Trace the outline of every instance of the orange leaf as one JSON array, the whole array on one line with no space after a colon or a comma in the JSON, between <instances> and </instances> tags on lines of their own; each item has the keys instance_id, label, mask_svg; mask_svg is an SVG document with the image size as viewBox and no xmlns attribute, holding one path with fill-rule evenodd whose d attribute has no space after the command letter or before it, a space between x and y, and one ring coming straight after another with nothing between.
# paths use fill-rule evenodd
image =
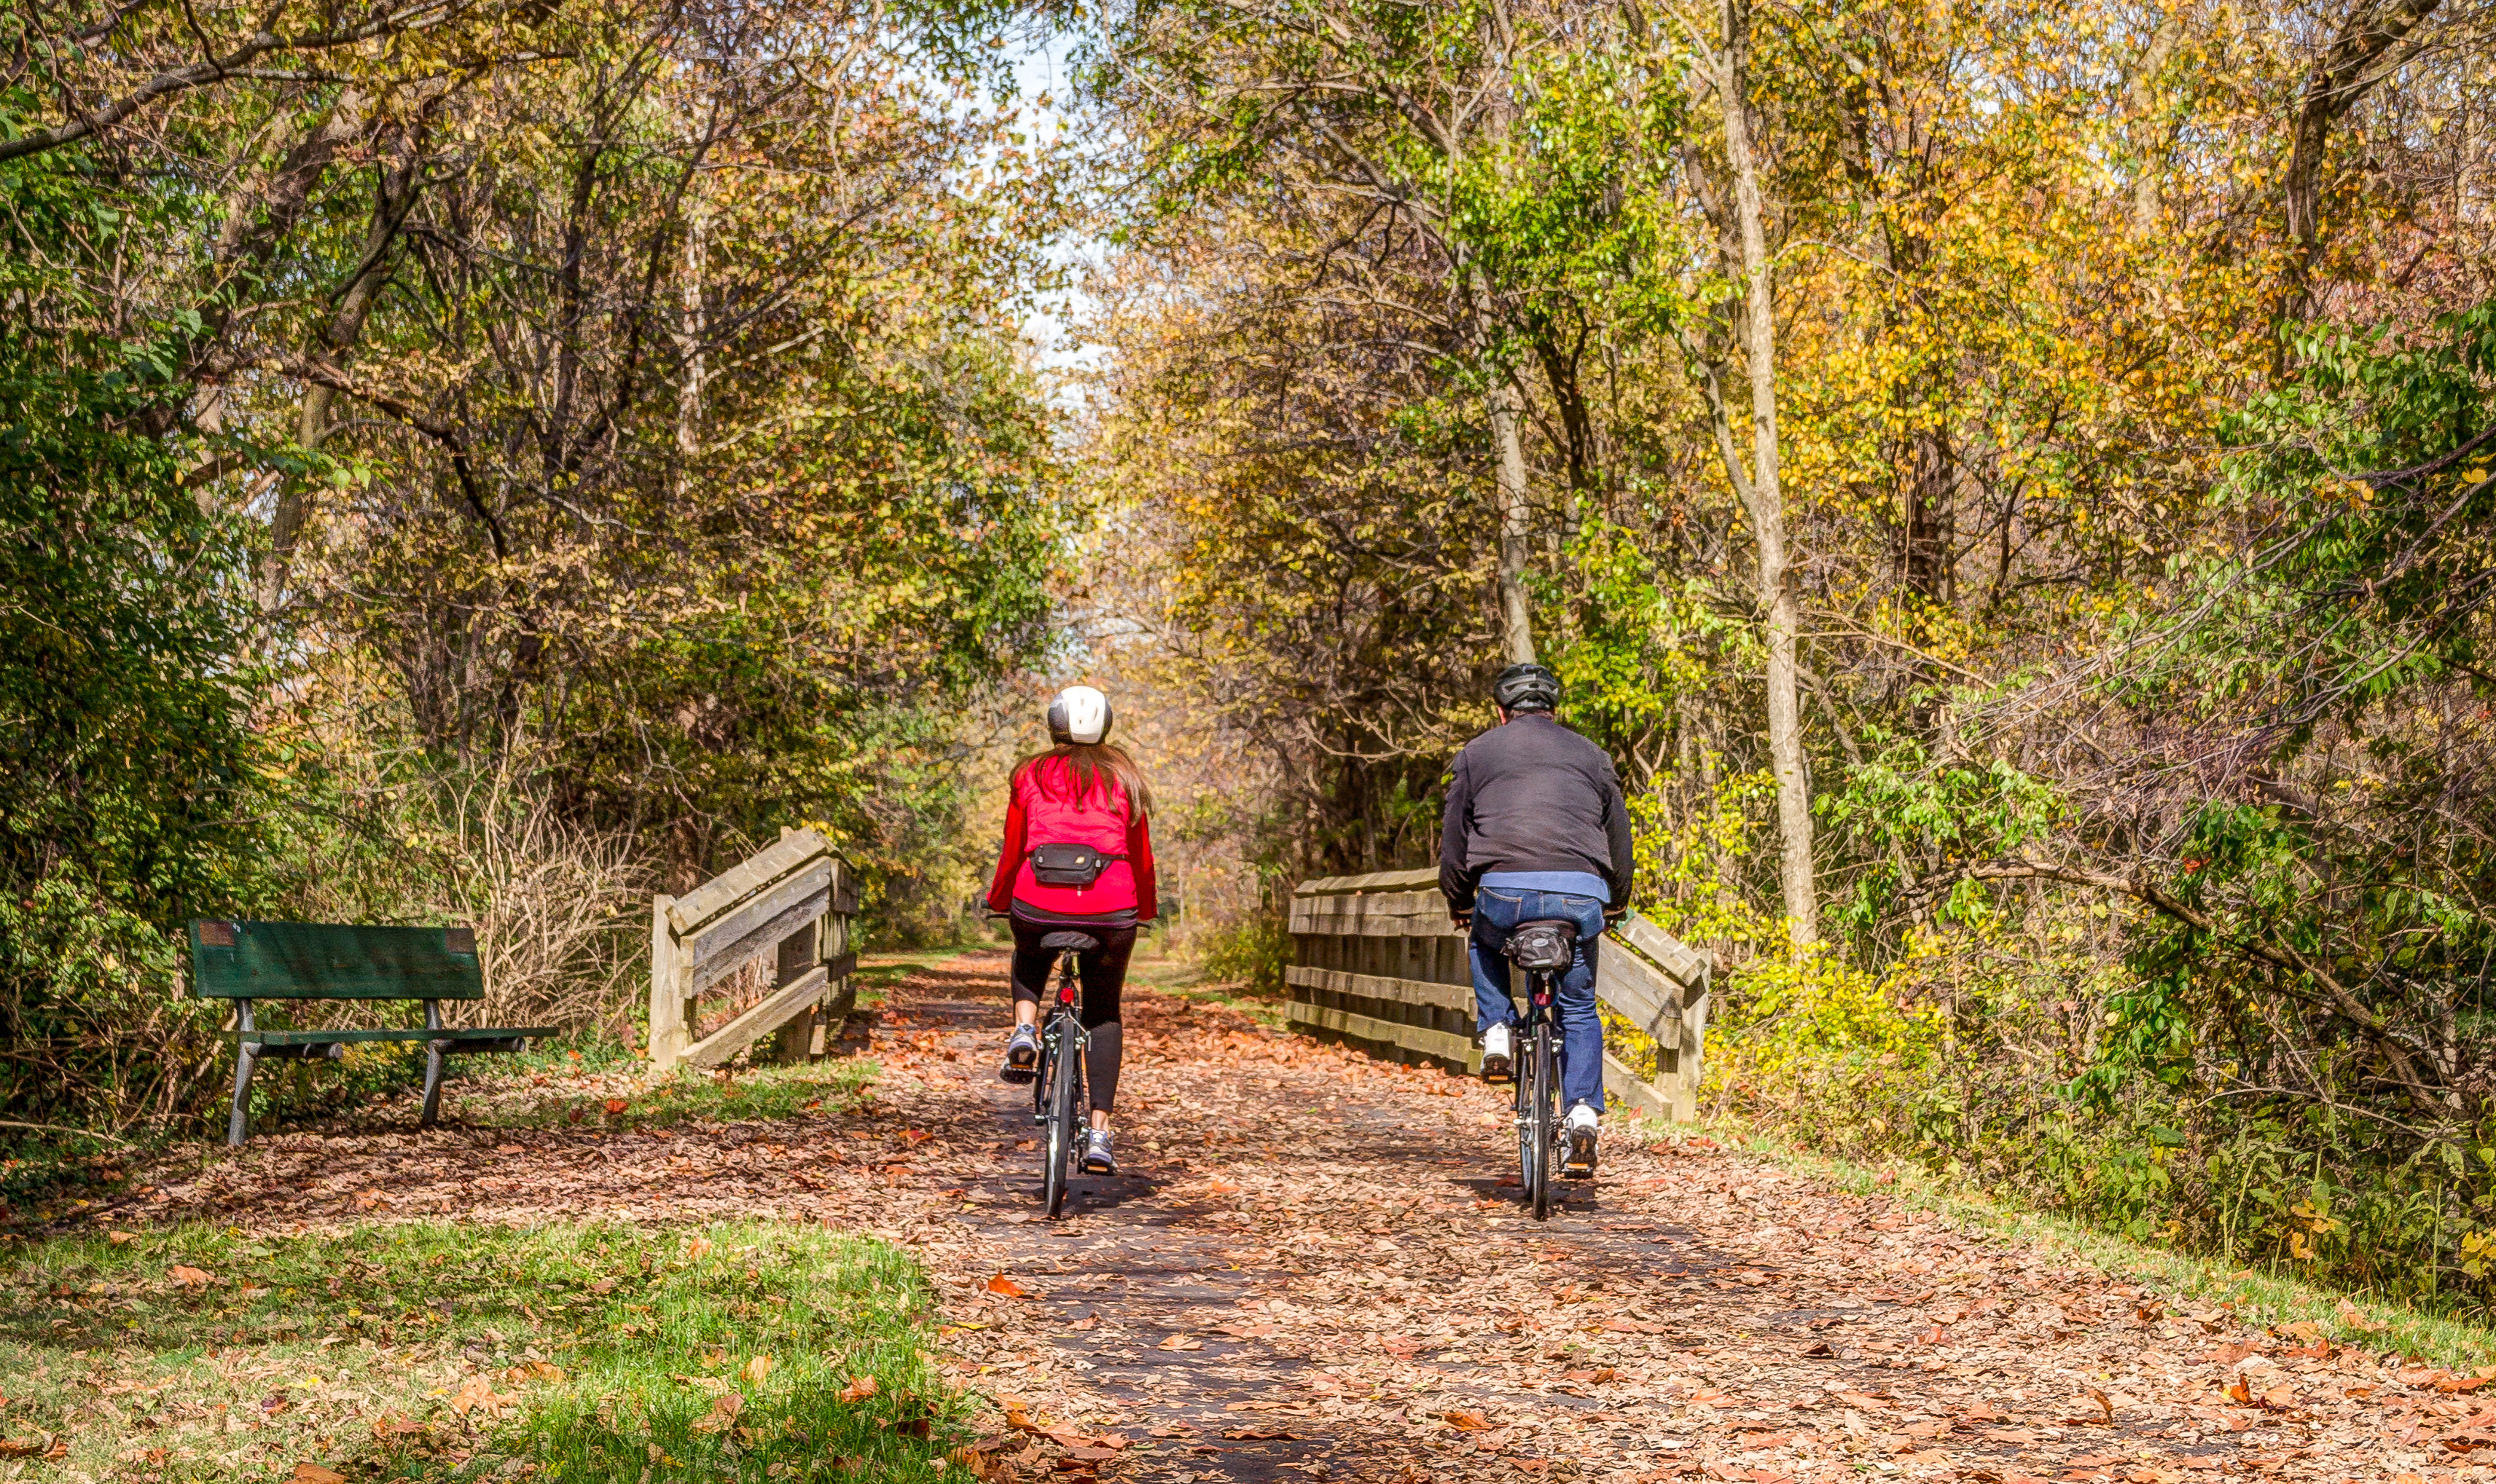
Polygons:
<instances>
[{"instance_id":1,"label":"orange leaf","mask_svg":"<svg viewBox=\"0 0 2496 1484\"><path fill-rule=\"evenodd\" d=\"M343 1473L324 1466L307 1462L296 1465L293 1476L294 1484L347 1484L346 1477Z\"/></svg>"},{"instance_id":2,"label":"orange leaf","mask_svg":"<svg viewBox=\"0 0 2496 1484\"><path fill-rule=\"evenodd\" d=\"M854 1377L839 1393L839 1401L853 1404L878 1394L880 1390L879 1382L872 1375Z\"/></svg>"},{"instance_id":3,"label":"orange leaf","mask_svg":"<svg viewBox=\"0 0 2496 1484\"><path fill-rule=\"evenodd\" d=\"M1171 1351L1188 1351L1201 1349L1202 1342L1185 1334L1172 1334L1158 1345L1156 1349Z\"/></svg>"},{"instance_id":4,"label":"orange leaf","mask_svg":"<svg viewBox=\"0 0 2496 1484\"><path fill-rule=\"evenodd\" d=\"M744 1406L742 1393L728 1391L714 1398L710 1411L691 1425L695 1432L717 1433L724 1432L733 1424Z\"/></svg>"},{"instance_id":5,"label":"orange leaf","mask_svg":"<svg viewBox=\"0 0 2496 1484\"><path fill-rule=\"evenodd\" d=\"M1033 1296L1031 1292L1007 1276L1000 1274L991 1277L985 1283L986 1291L1014 1298L1025 1298Z\"/></svg>"},{"instance_id":6,"label":"orange leaf","mask_svg":"<svg viewBox=\"0 0 2496 1484\"><path fill-rule=\"evenodd\" d=\"M185 1287L203 1287L214 1281L210 1274L196 1267L177 1265L171 1268L169 1278L174 1284Z\"/></svg>"},{"instance_id":7,"label":"orange leaf","mask_svg":"<svg viewBox=\"0 0 2496 1484\"><path fill-rule=\"evenodd\" d=\"M1441 1414L1442 1418L1453 1428L1463 1431L1486 1431L1491 1425L1483 1413L1460 1410L1451 1410Z\"/></svg>"},{"instance_id":8,"label":"orange leaf","mask_svg":"<svg viewBox=\"0 0 2496 1484\"><path fill-rule=\"evenodd\" d=\"M697 1236L690 1241L687 1248L688 1259L698 1262L713 1250L714 1244L707 1238Z\"/></svg>"},{"instance_id":9,"label":"orange leaf","mask_svg":"<svg viewBox=\"0 0 2496 1484\"><path fill-rule=\"evenodd\" d=\"M611 1098L605 1100L604 1107L605 1114L610 1117L619 1116L626 1112L630 1105L627 1099L619 1098Z\"/></svg>"}]
</instances>

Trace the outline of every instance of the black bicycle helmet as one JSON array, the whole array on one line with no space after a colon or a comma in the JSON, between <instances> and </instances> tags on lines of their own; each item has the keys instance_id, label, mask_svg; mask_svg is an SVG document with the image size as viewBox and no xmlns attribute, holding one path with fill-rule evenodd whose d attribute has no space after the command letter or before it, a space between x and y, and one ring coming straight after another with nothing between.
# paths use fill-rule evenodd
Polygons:
<instances>
[{"instance_id":1,"label":"black bicycle helmet","mask_svg":"<svg viewBox=\"0 0 2496 1484\"><path fill-rule=\"evenodd\" d=\"M1549 669L1538 664L1525 663L1511 665L1502 671L1494 683L1492 697L1497 705L1510 712L1555 711L1562 690L1558 677Z\"/></svg>"}]
</instances>

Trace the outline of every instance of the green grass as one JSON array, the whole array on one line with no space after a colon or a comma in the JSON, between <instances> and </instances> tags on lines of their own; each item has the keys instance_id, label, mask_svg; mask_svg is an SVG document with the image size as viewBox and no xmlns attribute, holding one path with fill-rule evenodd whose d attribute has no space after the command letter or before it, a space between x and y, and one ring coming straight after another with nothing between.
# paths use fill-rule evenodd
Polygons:
<instances>
[{"instance_id":1,"label":"green grass","mask_svg":"<svg viewBox=\"0 0 2496 1484\"><path fill-rule=\"evenodd\" d=\"M819 1062L753 1067L726 1075L686 1068L645 1089L592 1077L577 1084L558 1074L524 1077L484 1076L452 1084L445 1092L451 1115L458 1123L481 1128L597 1128L623 1129L789 1118L807 1111L844 1112L865 1102L878 1068L873 1062L834 1057Z\"/></svg>"},{"instance_id":2,"label":"green grass","mask_svg":"<svg viewBox=\"0 0 2496 1484\"><path fill-rule=\"evenodd\" d=\"M2276 1271L2255 1271L2137 1243L2064 1218L2023 1211L1903 1161L1875 1166L1804 1151L1750 1128L1644 1125L1638 1126L1652 1137L1683 1138L1699 1131L1726 1146L1766 1158L1786 1169L1851 1193L1882 1196L1913 1209L1931 1211L1966 1230L2019 1242L2122 1280L2143 1283L2176 1301L2230 1310L2243 1321L2264 1328L2310 1323L2334 1342L2378 1352L2394 1351L2420 1362L2466 1370L2496 1362L2496 1330L2465 1317L2423 1312L2402 1304L2356 1296Z\"/></svg>"},{"instance_id":3,"label":"green grass","mask_svg":"<svg viewBox=\"0 0 2496 1484\"><path fill-rule=\"evenodd\" d=\"M1129 980L1174 998L1233 1009L1269 1028L1281 1029L1285 1023L1282 998L1257 992L1242 981L1209 980L1199 965L1176 957L1139 957L1130 963Z\"/></svg>"},{"instance_id":4,"label":"green grass","mask_svg":"<svg viewBox=\"0 0 2496 1484\"><path fill-rule=\"evenodd\" d=\"M285 1479L308 1462L360 1480L534 1475L570 1484L701 1484L815 1479L934 1480L962 1418L929 1363L931 1299L917 1265L896 1248L787 1223L743 1222L666 1230L605 1222L516 1228L438 1223L377 1226L292 1239L192 1226L113 1242L102 1237L0 1245L0 1424L19 1443L51 1439L67 1471L144 1481Z\"/></svg>"}]
</instances>

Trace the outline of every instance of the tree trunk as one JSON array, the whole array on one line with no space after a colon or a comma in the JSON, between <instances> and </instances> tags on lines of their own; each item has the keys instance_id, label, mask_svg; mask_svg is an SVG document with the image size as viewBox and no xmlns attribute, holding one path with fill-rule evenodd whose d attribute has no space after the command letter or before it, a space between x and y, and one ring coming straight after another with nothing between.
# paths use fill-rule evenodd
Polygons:
<instances>
[{"instance_id":1,"label":"tree trunk","mask_svg":"<svg viewBox=\"0 0 2496 1484\"><path fill-rule=\"evenodd\" d=\"M2441 0L2358 0L2344 19L2329 49L2311 69L2293 128L2293 150L2284 184L2286 225L2293 244L2284 320L2301 318L2310 306L2310 270L2319 252L2323 216L2323 168L2330 128L2385 75L2377 66L2386 53L2406 39L2440 7Z\"/></svg>"},{"instance_id":2,"label":"tree trunk","mask_svg":"<svg viewBox=\"0 0 2496 1484\"><path fill-rule=\"evenodd\" d=\"M1798 694L1799 611L1787 551L1776 401L1773 291L1747 106L1748 61L1751 17L1749 0L1726 0L1720 87L1745 285L1742 341L1752 395L1753 465L1750 480L1758 554L1758 584L1765 616L1767 710L1771 765L1776 785L1781 840L1780 880L1792 944L1798 949L1818 941L1813 838Z\"/></svg>"},{"instance_id":3,"label":"tree trunk","mask_svg":"<svg viewBox=\"0 0 2496 1484\"><path fill-rule=\"evenodd\" d=\"M2136 150L2133 220L2135 235L2147 236L2158 227L2163 210L2162 182L2166 149L2157 108L2159 78L2170 63L2184 32L2180 15L2171 12L2156 26L2127 88L2126 108Z\"/></svg>"},{"instance_id":4,"label":"tree trunk","mask_svg":"<svg viewBox=\"0 0 2496 1484\"><path fill-rule=\"evenodd\" d=\"M1528 499L1526 469L1521 441L1519 397L1513 384L1503 377L1494 380L1489 394L1489 419L1497 455L1496 474L1501 518L1498 573L1503 653L1508 664L1533 663L1537 660L1524 578L1527 563Z\"/></svg>"},{"instance_id":5,"label":"tree trunk","mask_svg":"<svg viewBox=\"0 0 2496 1484\"><path fill-rule=\"evenodd\" d=\"M393 154L377 184L373 218L355 270L330 318L308 350L314 358L341 363L359 340L365 321L388 277L386 265L393 242L415 201L421 151L417 124L412 123L397 133ZM301 478L283 481L272 516L269 552L263 565L259 603L263 614L274 612L283 601L294 552L310 514L311 485ZM330 414L337 394L333 386L317 382L307 386L300 403L296 442L306 450L318 450L331 431Z\"/></svg>"}]
</instances>

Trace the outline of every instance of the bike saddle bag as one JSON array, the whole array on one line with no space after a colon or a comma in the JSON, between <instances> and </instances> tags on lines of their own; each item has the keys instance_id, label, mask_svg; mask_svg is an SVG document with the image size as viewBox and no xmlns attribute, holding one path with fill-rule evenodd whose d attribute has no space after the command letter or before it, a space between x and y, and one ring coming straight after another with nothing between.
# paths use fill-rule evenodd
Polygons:
<instances>
[{"instance_id":1,"label":"bike saddle bag","mask_svg":"<svg viewBox=\"0 0 2496 1484\"><path fill-rule=\"evenodd\" d=\"M1045 951L1059 952L1070 950L1088 952L1099 949L1102 945L1099 939L1088 933L1073 931L1054 931L1042 936L1039 946Z\"/></svg>"},{"instance_id":2,"label":"bike saddle bag","mask_svg":"<svg viewBox=\"0 0 2496 1484\"><path fill-rule=\"evenodd\" d=\"M1509 939L1505 953L1519 967L1531 971L1558 971L1567 969L1573 961L1579 931L1575 923L1564 919L1543 919L1521 923Z\"/></svg>"},{"instance_id":3,"label":"bike saddle bag","mask_svg":"<svg viewBox=\"0 0 2496 1484\"><path fill-rule=\"evenodd\" d=\"M1081 888L1094 885L1111 861L1127 859L1124 855L1107 854L1088 845L1070 843L1043 844L1032 850L1028 856L1036 881L1043 885Z\"/></svg>"}]
</instances>

